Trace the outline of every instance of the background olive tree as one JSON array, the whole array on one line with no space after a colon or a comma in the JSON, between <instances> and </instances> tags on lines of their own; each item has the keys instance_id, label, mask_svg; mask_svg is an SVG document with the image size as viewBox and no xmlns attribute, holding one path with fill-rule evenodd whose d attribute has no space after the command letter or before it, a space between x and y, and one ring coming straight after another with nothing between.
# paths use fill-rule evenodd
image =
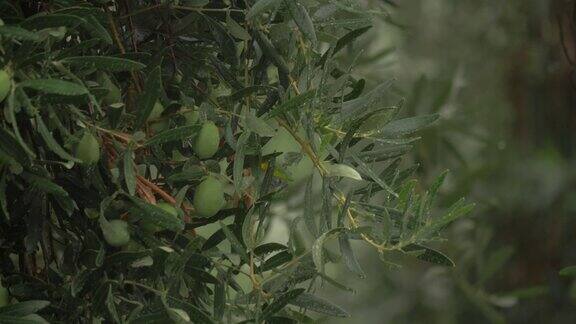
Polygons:
<instances>
[{"instance_id":1,"label":"background olive tree","mask_svg":"<svg viewBox=\"0 0 576 324\"><path fill-rule=\"evenodd\" d=\"M440 113L441 119L437 126L421 133L423 138L409 156L420 165L418 175L424 183L431 181L439 171L449 167L450 173L439 195L439 207L462 194L477 203L474 214L452 226L445 246L458 266L453 269L432 267L416 264L405 266L399 271L382 271L381 263L368 261L374 256L368 251L361 254L368 280L356 283L357 294L340 294L339 300L350 303L353 316L367 318L368 323L465 323L566 323L576 321L574 307L576 287L569 271L558 272L574 263L574 152L574 94L573 79L574 45L574 1L400 1L389 10L397 28L386 25L376 27L355 42L347 59L352 61L354 54L363 51L366 64L358 66L355 71L373 83L389 74L398 77L397 88L407 99L404 112L408 114Z\"/></svg>"}]
</instances>

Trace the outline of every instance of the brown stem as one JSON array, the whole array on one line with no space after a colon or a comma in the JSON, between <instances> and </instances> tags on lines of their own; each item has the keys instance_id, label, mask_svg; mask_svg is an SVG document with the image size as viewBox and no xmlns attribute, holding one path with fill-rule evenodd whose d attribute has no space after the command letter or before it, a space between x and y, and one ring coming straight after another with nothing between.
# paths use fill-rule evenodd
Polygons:
<instances>
[{"instance_id":1,"label":"brown stem","mask_svg":"<svg viewBox=\"0 0 576 324\"><path fill-rule=\"evenodd\" d=\"M176 204L176 199L171 196L171 195L167 193L162 189L154 183L145 178L140 175L136 175L137 179L152 190L154 192L161 196L164 200L172 204Z\"/></svg>"}]
</instances>

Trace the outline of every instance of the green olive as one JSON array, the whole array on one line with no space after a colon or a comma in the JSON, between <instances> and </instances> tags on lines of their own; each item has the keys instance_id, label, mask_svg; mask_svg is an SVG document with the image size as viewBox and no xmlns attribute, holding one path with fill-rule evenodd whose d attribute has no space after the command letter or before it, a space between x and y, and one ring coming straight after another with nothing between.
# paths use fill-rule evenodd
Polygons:
<instances>
[{"instance_id":1,"label":"green olive","mask_svg":"<svg viewBox=\"0 0 576 324\"><path fill-rule=\"evenodd\" d=\"M157 102L156 102L147 120L151 122L150 127L154 132L154 133L158 133L168 129L169 125L168 120L164 119L162 120L158 120L161 116L164 110L164 108L161 103Z\"/></svg>"},{"instance_id":2,"label":"green olive","mask_svg":"<svg viewBox=\"0 0 576 324\"><path fill-rule=\"evenodd\" d=\"M156 207L158 207L162 209L166 212L170 214L175 217L178 217L178 212L176 208L172 205L168 203L164 202L156 203ZM145 231L149 233L155 233L161 231L162 229L161 227L151 222L143 221L142 224L141 228Z\"/></svg>"},{"instance_id":3,"label":"green olive","mask_svg":"<svg viewBox=\"0 0 576 324\"><path fill-rule=\"evenodd\" d=\"M225 201L222 183L215 178L210 176L198 185L194 195L193 202L196 212L196 214L202 217L211 217L218 213L225 203Z\"/></svg>"},{"instance_id":4,"label":"green olive","mask_svg":"<svg viewBox=\"0 0 576 324\"><path fill-rule=\"evenodd\" d=\"M11 79L9 73L4 70L0 70L0 102L4 100L8 94L11 88Z\"/></svg>"},{"instance_id":5,"label":"green olive","mask_svg":"<svg viewBox=\"0 0 576 324\"><path fill-rule=\"evenodd\" d=\"M99 143L97 139L93 134L88 131L86 131L81 139L78 144L76 154L77 158L87 164L93 164L98 162L100 157L100 147Z\"/></svg>"},{"instance_id":6,"label":"green olive","mask_svg":"<svg viewBox=\"0 0 576 324\"><path fill-rule=\"evenodd\" d=\"M191 110L184 113L183 114L184 117L186 121L186 125L195 125L198 121L199 119L199 115L198 111L194 110Z\"/></svg>"},{"instance_id":7,"label":"green olive","mask_svg":"<svg viewBox=\"0 0 576 324\"><path fill-rule=\"evenodd\" d=\"M159 102L156 102L148 118L148 121L154 120L160 118L164 110L164 109L163 105Z\"/></svg>"},{"instance_id":8,"label":"green olive","mask_svg":"<svg viewBox=\"0 0 576 324\"><path fill-rule=\"evenodd\" d=\"M220 141L220 136L218 128L213 122L208 121L202 125L201 129L195 140L194 150L200 159L207 159L212 157L218 150L219 145Z\"/></svg>"},{"instance_id":9,"label":"green olive","mask_svg":"<svg viewBox=\"0 0 576 324\"><path fill-rule=\"evenodd\" d=\"M107 75L103 74L102 74L100 78L100 82L103 87L108 90L108 92L105 97L103 97L102 103L105 105L110 105L115 103L122 102L122 94L120 89L112 81Z\"/></svg>"},{"instance_id":10,"label":"green olive","mask_svg":"<svg viewBox=\"0 0 576 324\"><path fill-rule=\"evenodd\" d=\"M120 247L126 245L130 242L130 234L128 228L128 223L122 220L114 220L107 222L102 222L101 225L104 237L104 238L109 245L116 247Z\"/></svg>"},{"instance_id":11,"label":"green olive","mask_svg":"<svg viewBox=\"0 0 576 324\"><path fill-rule=\"evenodd\" d=\"M2 307L8 305L10 300L10 297L8 289L2 286L0 282L0 307Z\"/></svg>"}]
</instances>

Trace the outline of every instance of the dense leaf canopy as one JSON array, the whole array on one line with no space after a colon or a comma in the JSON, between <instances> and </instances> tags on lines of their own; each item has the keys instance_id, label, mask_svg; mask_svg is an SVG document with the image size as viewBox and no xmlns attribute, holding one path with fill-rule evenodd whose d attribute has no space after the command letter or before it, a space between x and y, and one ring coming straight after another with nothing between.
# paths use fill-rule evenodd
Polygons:
<instances>
[{"instance_id":1,"label":"dense leaf canopy","mask_svg":"<svg viewBox=\"0 0 576 324\"><path fill-rule=\"evenodd\" d=\"M0 259L3 285L9 289L13 304L0 308L0 321L84 323L93 322L247 322L304 321L320 316L349 316L343 308L315 295L313 287L319 280L339 286L324 270L326 263L340 262L361 278L364 274L349 241L360 240L377 250L386 263L388 253L401 252L440 265L453 266L449 257L427 246L452 221L470 211L471 205L459 201L443 215L431 216L432 204L445 173L426 191L410 178L415 168L400 161L411 148L417 131L437 121L437 115L396 119L403 101L386 82L365 93L365 81L354 76L351 67L338 64L338 53L369 29L374 19L387 19L387 13L379 8L363 8L351 1L260 0L256 1L86 1L56 0L52 1L5 1L0 4L0 65L6 75L0 77L2 115L0 133ZM293 219L287 243L266 239L274 215L270 208L288 195L300 197L305 213ZM208 237L200 230L210 223L220 228Z\"/></svg>"}]
</instances>

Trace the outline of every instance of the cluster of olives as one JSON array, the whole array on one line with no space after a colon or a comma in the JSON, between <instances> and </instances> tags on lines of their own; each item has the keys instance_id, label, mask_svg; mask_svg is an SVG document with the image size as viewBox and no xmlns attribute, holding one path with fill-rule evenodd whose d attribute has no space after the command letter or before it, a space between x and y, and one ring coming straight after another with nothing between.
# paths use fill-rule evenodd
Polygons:
<instances>
[{"instance_id":1,"label":"cluster of olives","mask_svg":"<svg viewBox=\"0 0 576 324\"><path fill-rule=\"evenodd\" d=\"M193 201L196 217L210 217L218 213L225 203L223 184L215 176L209 176L197 186L194 194ZM203 160L211 158L218 152L220 141L220 135L218 127L211 121L205 121L196 136L193 145L193 149L198 158ZM100 159L100 143L93 131L86 129L76 147L76 158L86 165L95 165ZM101 224L105 241L112 246L118 247L127 245L130 241L129 225L126 221L118 219L108 221L104 219ZM109 91L102 99L102 103L108 106L122 101L121 90L105 74L98 76L100 84ZM168 120L160 118L164 111L164 107L158 102L154 106L148 118L150 128L155 134L168 128ZM8 96L11 88L11 76L6 70L0 70L0 103ZM182 113L187 125L196 125L199 121L199 114L195 109ZM172 205L165 202L161 202L155 205L174 217L179 217L178 210ZM142 230L153 234L161 230L158 225L142 222ZM0 287L0 299L2 299L2 287Z\"/></svg>"},{"instance_id":2,"label":"cluster of olives","mask_svg":"<svg viewBox=\"0 0 576 324\"><path fill-rule=\"evenodd\" d=\"M211 217L217 214L225 205L224 189L220 180L210 174L197 186L193 196L194 215L198 217ZM193 149L197 157L203 160L212 158L218 152L220 141L220 131L213 121L205 121L194 138ZM110 246L128 248L131 242L128 222L117 219L109 222L105 220L101 224L105 240ZM86 131L78 144L76 155L78 159L87 164L93 164L99 161L100 155L100 147L97 139L91 132ZM168 127L168 122L160 118L164 110L162 104L156 103L148 119L150 123L152 131L157 132L164 130ZM156 206L174 217L181 217L178 209L172 204L165 202L158 202ZM139 226L145 232L153 234L162 230L158 225L141 219ZM199 115L197 111L192 110L182 113L187 125L194 125L199 123ZM109 98L110 103L118 98Z\"/></svg>"}]
</instances>

